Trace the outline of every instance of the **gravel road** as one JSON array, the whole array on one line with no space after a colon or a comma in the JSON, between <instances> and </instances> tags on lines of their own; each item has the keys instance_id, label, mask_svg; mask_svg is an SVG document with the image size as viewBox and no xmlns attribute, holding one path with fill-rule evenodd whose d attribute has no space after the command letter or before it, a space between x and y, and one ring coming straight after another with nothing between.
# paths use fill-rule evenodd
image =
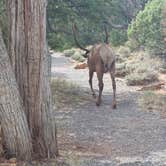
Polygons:
<instances>
[{"instance_id":1,"label":"gravel road","mask_svg":"<svg viewBox=\"0 0 166 166\"><path fill-rule=\"evenodd\" d=\"M140 92L136 91L137 87L127 87L123 79L118 78L116 79L117 85L117 109L113 111L111 107L112 95L112 87L109 74L105 74L104 79L103 101L100 107L96 107L95 102L92 100L88 101L80 106L75 105L68 110L59 110L55 111L55 118L57 122L59 146L61 154L68 157L73 166L127 166L162 166L166 165L166 119L162 118L156 113L143 111L138 108L137 99L141 94ZM66 58L55 52L52 56L52 77L56 77L71 81L79 85L81 88L89 90L88 79L88 69L80 70L75 70L72 63ZM95 89L97 92L97 80L95 75L94 82Z\"/></svg>"}]
</instances>

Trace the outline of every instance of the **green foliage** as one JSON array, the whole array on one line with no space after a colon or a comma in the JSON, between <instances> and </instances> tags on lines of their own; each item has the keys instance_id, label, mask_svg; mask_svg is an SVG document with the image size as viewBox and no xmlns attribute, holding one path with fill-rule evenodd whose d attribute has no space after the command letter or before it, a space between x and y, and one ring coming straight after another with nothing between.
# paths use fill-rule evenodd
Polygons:
<instances>
[{"instance_id":1,"label":"green foliage","mask_svg":"<svg viewBox=\"0 0 166 166\"><path fill-rule=\"evenodd\" d=\"M126 42L128 38L127 39L127 34L126 30L122 30L114 29L110 32L110 40L113 45L114 46L118 46L125 43Z\"/></svg>"},{"instance_id":2,"label":"green foliage","mask_svg":"<svg viewBox=\"0 0 166 166\"><path fill-rule=\"evenodd\" d=\"M48 43L51 48L55 48L60 51L62 51L66 49L68 49L72 47L72 43L68 41L72 40L67 36L63 35L64 34L50 33L48 31L47 36Z\"/></svg>"},{"instance_id":3,"label":"green foliage","mask_svg":"<svg viewBox=\"0 0 166 166\"><path fill-rule=\"evenodd\" d=\"M129 85L145 85L154 82L158 80L158 75L159 71L164 73L166 68L165 64L162 59L161 59L157 57L153 58L152 59L148 53L143 51L131 52L130 51L128 47L121 46L120 48L115 51L117 52L116 59L116 76L119 77L125 77L126 83Z\"/></svg>"},{"instance_id":4,"label":"green foliage","mask_svg":"<svg viewBox=\"0 0 166 166\"><path fill-rule=\"evenodd\" d=\"M150 0L146 5L144 10L139 12L139 13L136 18L130 25L128 29L128 35L132 42L132 40L133 40L137 42L139 46L144 46L147 50L156 54L162 54L165 48L163 41L163 39L161 29L161 24L160 26L161 20L161 8L165 0Z\"/></svg>"},{"instance_id":5,"label":"green foliage","mask_svg":"<svg viewBox=\"0 0 166 166\"><path fill-rule=\"evenodd\" d=\"M80 54L82 53L78 51L76 52L71 56L72 58L73 59L80 62L82 62L86 59L84 59L82 54Z\"/></svg>"},{"instance_id":6,"label":"green foliage","mask_svg":"<svg viewBox=\"0 0 166 166\"><path fill-rule=\"evenodd\" d=\"M72 49L68 49L63 51L64 56L69 57L71 57L75 52L76 51Z\"/></svg>"},{"instance_id":7,"label":"green foliage","mask_svg":"<svg viewBox=\"0 0 166 166\"><path fill-rule=\"evenodd\" d=\"M118 50L117 51L119 55L120 53L120 55L123 59L128 58L131 54L131 52L129 48L124 46L120 46Z\"/></svg>"},{"instance_id":8,"label":"green foliage","mask_svg":"<svg viewBox=\"0 0 166 166\"><path fill-rule=\"evenodd\" d=\"M149 72L146 72L141 74L139 73L133 73L129 75L126 76L126 81L127 85L131 85L129 86L136 85L146 85L150 83L154 82L158 80L158 75L153 71Z\"/></svg>"},{"instance_id":9,"label":"green foliage","mask_svg":"<svg viewBox=\"0 0 166 166\"><path fill-rule=\"evenodd\" d=\"M75 46L73 39L71 27L74 21L77 25L78 29L78 33L77 35L80 43L84 46L90 45L96 43L103 42L105 38L104 30L103 29L103 25L106 24L110 35L110 42L115 46L122 44L127 40L127 26L136 15L139 10L143 8L147 0L137 0L133 1L129 0L69 0L71 1L65 0L48 0L47 13L47 38L49 44L52 48L62 50Z\"/></svg>"},{"instance_id":10,"label":"green foliage","mask_svg":"<svg viewBox=\"0 0 166 166\"><path fill-rule=\"evenodd\" d=\"M63 55L67 57L70 57L74 60L81 62L85 61L85 58L83 56L84 52L82 50L73 48L72 49L68 49L63 51Z\"/></svg>"},{"instance_id":11,"label":"green foliage","mask_svg":"<svg viewBox=\"0 0 166 166\"><path fill-rule=\"evenodd\" d=\"M127 47L132 51L137 51L135 50L139 49L139 45L138 41L132 38L131 40L131 38L129 39L128 40L125 44L126 48Z\"/></svg>"},{"instance_id":12,"label":"green foliage","mask_svg":"<svg viewBox=\"0 0 166 166\"><path fill-rule=\"evenodd\" d=\"M116 73L115 73L117 77L123 77L127 74L126 71L126 64L124 63L120 63L116 65Z\"/></svg>"}]
</instances>

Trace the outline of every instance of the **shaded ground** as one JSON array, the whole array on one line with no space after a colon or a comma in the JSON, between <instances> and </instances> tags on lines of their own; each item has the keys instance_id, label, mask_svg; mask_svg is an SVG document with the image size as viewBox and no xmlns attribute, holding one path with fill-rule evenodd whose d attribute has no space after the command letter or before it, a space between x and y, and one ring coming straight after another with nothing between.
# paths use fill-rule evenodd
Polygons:
<instances>
[{"instance_id":1,"label":"shaded ground","mask_svg":"<svg viewBox=\"0 0 166 166\"><path fill-rule=\"evenodd\" d=\"M79 85L81 91L84 96L84 98L76 104L72 103L72 107L69 103L62 106L60 110L55 108L55 118L57 122L58 134L58 138L60 153L67 158L67 159L72 166L109 166L113 165L134 166L150 166L152 165L157 166L162 165L162 166L166 165L166 120L157 112L151 112L141 111L138 106L137 99L143 93L136 91L136 88L126 86L125 82L122 79L116 78L117 86L117 99L118 103L116 111L111 109L112 91L112 87L109 74L105 74L104 81L105 85L103 95L103 102L100 107L96 107L95 103L88 92L90 92L88 82L88 70L75 70L72 65L72 63L66 58L53 53L52 64L52 77L61 78L71 81ZM94 81L94 86L97 90L97 81L95 76Z\"/></svg>"}]
</instances>

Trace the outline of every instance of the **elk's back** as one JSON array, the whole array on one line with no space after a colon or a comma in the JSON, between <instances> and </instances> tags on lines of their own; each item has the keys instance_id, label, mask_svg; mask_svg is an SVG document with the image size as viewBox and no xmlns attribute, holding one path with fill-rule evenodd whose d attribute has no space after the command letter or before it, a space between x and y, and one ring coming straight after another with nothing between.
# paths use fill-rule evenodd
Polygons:
<instances>
[{"instance_id":1,"label":"elk's back","mask_svg":"<svg viewBox=\"0 0 166 166\"><path fill-rule=\"evenodd\" d=\"M99 55L101 58L104 64L108 66L108 68L110 68L112 64L115 60L115 58L114 53L110 46L106 44L102 44L99 50Z\"/></svg>"}]
</instances>

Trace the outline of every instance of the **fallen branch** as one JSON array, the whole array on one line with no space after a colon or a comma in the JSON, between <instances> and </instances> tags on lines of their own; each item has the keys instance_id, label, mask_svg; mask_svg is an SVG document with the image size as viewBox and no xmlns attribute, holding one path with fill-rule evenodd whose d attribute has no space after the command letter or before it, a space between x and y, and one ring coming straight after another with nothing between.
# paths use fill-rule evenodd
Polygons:
<instances>
[{"instance_id":1,"label":"fallen branch","mask_svg":"<svg viewBox=\"0 0 166 166\"><path fill-rule=\"evenodd\" d=\"M157 82L159 83L155 83L150 85L144 86L137 91L150 90L157 90L162 89L163 86L166 85L166 82Z\"/></svg>"},{"instance_id":2,"label":"fallen branch","mask_svg":"<svg viewBox=\"0 0 166 166\"><path fill-rule=\"evenodd\" d=\"M73 68L78 69L84 69L88 66L87 63L80 63L82 64L78 64Z\"/></svg>"}]
</instances>

